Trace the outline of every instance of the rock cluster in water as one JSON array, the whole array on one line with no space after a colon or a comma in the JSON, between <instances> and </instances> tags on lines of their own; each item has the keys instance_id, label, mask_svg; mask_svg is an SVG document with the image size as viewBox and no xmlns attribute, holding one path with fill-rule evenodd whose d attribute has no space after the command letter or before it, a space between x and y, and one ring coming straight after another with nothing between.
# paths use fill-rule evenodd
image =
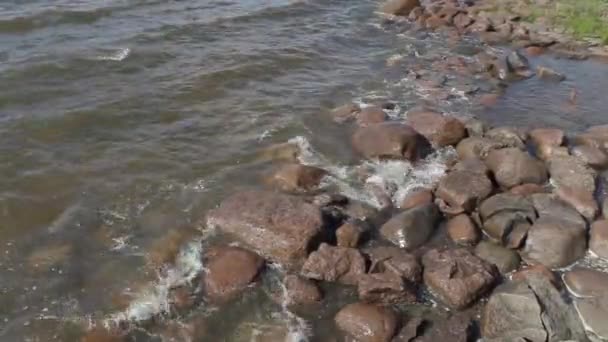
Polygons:
<instances>
[{"instance_id":1,"label":"rock cluster in water","mask_svg":"<svg viewBox=\"0 0 608 342\"><path fill-rule=\"evenodd\" d=\"M298 148L290 144L274 145L263 153L263 160L283 161L262 182L264 190L247 189L233 193L207 214L204 223L231 237L240 246L216 245L206 250L202 260L206 268L195 287L202 292L183 287L171 290L171 304L178 310L187 309L202 299L225 306L255 284L266 263L280 265L286 274L283 280L284 291L278 300L291 307L317 305L325 299L320 285L331 283L345 289L354 288L359 300L341 308L335 315L335 326L346 335L361 342L406 341L467 341L480 336L486 341L608 341L608 273L573 265L589 254L608 260L608 220L599 217L608 213L608 200L600 207L596 197L598 172L608 167L608 125L592 127L581 133L570 135L555 127L527 130L511 127L488 128L477 119L465 120L428 110L411 110L405 120L391 120L380 107L348 104L331 111L334 121L354 126L350 144L362 159L399 159L415 163L436 148L454 146L458 156L435 186L410 192L400 203L393 203L388 193L381 210L337 193L328 192L320 186L329 171L297 162ZM454 2L435 2L431 7L421 7L418 0L390 0L382 10L399 15L406 15L418 25L430 28L450 25L461 31L481 32L490 39L507 38L529 47L545 47L556 43L514 24L514 19L478 16L479 10ZM502 60L494 59L489 64L497 77L528 77L532 72L525 56L515 51ZM452 313L430 323L415 315L400 314L401 306L427 303L431 300ZM120 341L119 333L95 329L82 341ZM180 334L204 337L204 329L196 322L185 322ZM536 71L553 80L564 79L559 74L545 69ZM481 312L479 318L470 312Z\"/></svg>"}]
</instances>

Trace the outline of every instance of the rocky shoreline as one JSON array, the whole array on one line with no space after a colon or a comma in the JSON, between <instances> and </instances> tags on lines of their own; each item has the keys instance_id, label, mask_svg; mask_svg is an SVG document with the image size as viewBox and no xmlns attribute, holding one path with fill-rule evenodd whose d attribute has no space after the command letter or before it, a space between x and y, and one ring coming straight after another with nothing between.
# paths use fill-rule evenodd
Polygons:
<instances>
[{"instance_id":1,"label":"rocky shoreline","mask_svg":"<svg viewBox=\"0 0 608 342\"><path fill-rule=\"evenodd\" d=\"M602 184L598 175L608 167L608 125L591 127L579 134L551 127L529 130L512 127L489 127L477 118L462 119L424 107L409 109L406 120L396 120L385 113L390 104L363 106L348 103L328 114L346 130L352 130L350 145L360 158L374 160L406 160L414 165L439 148L452 147L456 152L444 175L433 186L416 188L396 203L390 189L371 185L378 207L350 198L322 184L331 171L299 162L300 148L292 143L275 145L262 151L260 159L273 163L272 171L258 184L264 189L244 189L229 196L207 214L202 224L230 237L237 245L222 243L205 248L201 259L205 269L191 284L170 289L172 311L185 312L202 301L225 307L251 289L272 263L283 271L282 293L273 294L290 309L313 308L332 299L319 285L332 283L341 291L354 290L359 300L341 307L334 317L334 324L346 338L335 336L334 341L468 341L481 338L485 341L608 341L608 273L576 265L585 257L608 259L608 201L597 197ZM458 62L446 64L498 82L536 77L558 82L566 76L545 67L532 71L526 57L551 48L558 54L567 51L559 41L524 27L517 18L489 17L481 4L445 0L422 5L416 0L391 0L381 10L406 17L420 29L445 29L456 35L475 33L488 43L509 44L519 47L503 57L482 51L477 58L486 62L472 67ZM160 332L170 340L208 340L204 321L192 320ZM125 341L124 322L116 326L92 329L82 340L86 342ZM408 308L419 305L450 314L435 320L409 313ZM268 337L265 341L286 340L285 332ZM479 96L480 102L491 102L493 94ZM569 56L578 59L583 55L571 50Z\"/></svg>"}]
</instances>

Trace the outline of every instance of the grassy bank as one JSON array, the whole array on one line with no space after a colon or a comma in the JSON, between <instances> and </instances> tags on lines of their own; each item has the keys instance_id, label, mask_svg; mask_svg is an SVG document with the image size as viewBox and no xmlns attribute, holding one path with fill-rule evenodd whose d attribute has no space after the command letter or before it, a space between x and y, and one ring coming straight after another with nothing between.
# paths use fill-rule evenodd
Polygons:
<instances>
[{"instance_id":1,"label":"grassy bank","mask_svg":"<svg viewBox=\"0 0 608 342\"><path fill-rule=\"evenodd\" d=\"M535 4L537 2L532 0L530 22L543 17L548 19L551 23L562 27L579 39L586 38L596 38L601 40L604 44L608 44L608 0L554 0L543 6Z\"/></svg>"}]
</instances>

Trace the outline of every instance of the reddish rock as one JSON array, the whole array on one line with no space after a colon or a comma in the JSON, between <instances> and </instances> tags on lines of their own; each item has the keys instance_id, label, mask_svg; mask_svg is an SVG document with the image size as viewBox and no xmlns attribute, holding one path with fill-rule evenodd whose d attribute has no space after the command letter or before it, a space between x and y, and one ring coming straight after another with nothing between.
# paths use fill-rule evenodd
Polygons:
<instances>
[{"instance_id":1,"label":"reddish rock","mask_svg":"<svg viewBox=\"0 0 608 342\"><path fill-rule=\"evenodd\" d=\"M205 259L206 273L203 278L205 293L212 301L225 301L235 297L254 281L264 264L264 260L254 253L239 247L224 246L226 247L212 247L205 255Z\"/></svg>"},{"instance_id":2,"label":"reddish rock","mask_svg":"<svg viewBox=\"0 0 608 342\"><path fill-rule=\"evenodd\" d=\"M405 210L429 204L433 202L433 194L431 190L425 189L421 189L412 192L407 195L401 203L400 208Z\"/></svg>"},{"instance_id":3,"label":"reddish rock","mask_svg":"<svg viewBox=\"0 0 608 342\"><path fill-rule=\"evenodd\" d=\"M344 122L355 118L357 114L362 109L356 104L351 104L346 104L336 108L331 111L331 115L336 122Z\"/></svg>"},{"instance_id":4,"label":"reddish rock","mask_svg":"<svg viewBox=\"0 0 608 342\"><path fill-rule=\"evenodd\" d=\"M300 264L308 254L308 249L312 241L320 235L323 225L321 210L316 206L306 202L301 198L293 196L263 191L243 191L232 195L223 201L217 209L211 210L207 216L207 227L218 227L225 232L234 236L251 247L264 257L289 267L294 267Z\"/></svg>"},{"instance_id":5,"label":"reddish rock","mask_svg":"<svg viewBox=\"0 0 608 342\"><path fill-rule=\"evenodd\" d=\"M520 264L521 260L517 252L489 241L482 241L475 247L475 255L491 264L495 265L501 274L506 274L518 268Z\"/></svg>"},{"instance_id":6,"label":"reddish rock","mask_svg":"<svg viewBox=\"0 0 608 342\"><path fill-rule=\"evenodd\" d=\"M285 143L275 144L270 146L262 150L257 157L257 161L267 162L268 161L278 161L297 162L298 158L301 153L300 147L297 144L288 142L289 143Z\"/></svg>"},{"instance_id":7,"label":"reddish rock","mask_svg":"<svg viewBox=\"0 0 608 342\"><path fill-rule=\"evenodd\" d=\"M455 145L461 140L466 137L466 130L463 123L457 119L432 112L413 112L407 114L407 121L414 129L436 145L439 146Z\"/></svg>"},{"instance_id":8,"label":"reddish rock","mask_svg":"<svg viewBox=\"0 0 608 342\"><path fill-rule=\"evenodd\" d=\"M555 82L560 82L566 79L566 76L550 68L542 66L538 66L536 71L538 78L539 78L543 80Z\"/></svg>"},{"instance_id":9,"label":"reddish rock","mask_svg":"<svg viewBox=\"0 0 608 342\"><path fill-rule=\"evenodd\" d=\"M566 186L560 186L554 191L560 199L569 204L573 207L584 217L591 221L596 218L599 212L599 206L591 192L588 192L582 189L573 188Z\"/></svg>"},{"instance_id":10,"label":"reddish rock","mask_svg":"<svg viewBox=\"0 0 608 342\"><path fill-rule=\"evenodd\" d=\"M179 312L186 312L194 307L197 301L197 298L194 292L190 287L186 286L179 286L179 287L171 289L169 293L168 300L171 305L172 310Z\"/></svg>"},{"instance_id":11,"label":"reddish rock","mask_svg":"<svg viewBox=\"0 0 608 342\"><path fill-rule=\"evenodd\" d=\"M394 216L381 227L380 232L381 236L387 240L402 248L409 249L414 249L425 243L431 236L440 217L439 211L434 203L423 206L410 209Z\"/></svg>"},{"instance_id":12,"label":"reddish rock","mask_svg":"<svg viewBox=\"0 0 608 342\"><path fill-rule=\"evenodd\" d=\"M561 129L544 128L539 129L535 129L529 132L529 137L533 143L537 146L562 146L564 139L564 133Z\"/></svg>"},{"instance_id":13,"label":"reddish rock","mask_svg":"<svg viewBox=\"0 0 608 342\"><path fill-rule=\"evenodd\" d=\"M482 105L486 107L492 107L497 104L499 97L500 99L500 95L496 94L484 94L480 96L478 102Z\"/></svg>"},{"instance_id":14,"label":"reddish rock","mask_svg":"<svg viewBox=\"0 0 608 342\"><path fill-rule=\"evenodd\" d=\"M416 284L422 279L422 267L415 256L398 247L388 247L382 246L380 247L376 247L368 248L363 251L369 258L371 263L370 272L378 272L376 273L390 272L394 273L407 280L408 282Z\"/></svg>"},{"instance_id":15,"label":"reddish rock","mask_svg":"<svg viewBox=\"0 0 608 342\"><path fill-rule=\"evenodd\" d=\"M385 122L387 120L387 116L381 107L375 106L368 107L364 107L361 111L357 116L357 123L362 126L379 123Z\"/></svg>"},{"instance_id":16,"label":"reddish rock","mask_svg":"<svg viewBox=\"0 0 608 342\"><path fill-rule=\"evenodd\" d=\"M461 245L474 245L480 238L480 234L479 230L475 224L470 218L467 214L461 214L450 219L447 224L447 231L449 236L456 244Z\"/></svg>"},{"instance_id":17,"label":"reddish rock","mask_svg":"<svg viewBox=\"0 0 608 342\"><path fill-rule=\"evenodd\" d=\"M539 56L545 53L545 48L538 46L530 46L524 49L527 55L532 56Z\"/></svg>"},{"instance_id":18,"label":"reddish rock","mask_svg":"<svg viewBox=\"0 0 608 342\"><path fill-rule=\"evenodd\" d=\"M422 261L424 266L424 282L441 301L452 308L459 309L465 308L493 287L498 273L495 267L477 257L465 249L442 250L433 249L425 254Z\"/></svg>"},{"instance_id":19,"label":"reddish rock","mask_svg":"<svg viewBox=\"0 0 608 342\"><path fill-rule=\"evenodd\" d=\"M328 173L324 170L316 167L292 163L294 164L286 164L279 166L267 180L268 183L283 191L291 192L311 190L319 186L322 178Z\"/></svg>"},{"instance_id":20,"label":"reddish rock","mask_svg":"<svg viewBox=\"0 0 608 342\"><path fill-rule=\"evenodd\" d=\"M388 271L380 273L370 273L359 276L358 284L358 292L360 300L370 303L389 304L387 305L400 304L410 304L416 302L416 294L415 289L411 284L406 282L402 277L395 273Z\"/></svg>"},{"instance_id":21,"label":"reddish rock","mask_svg":"<svg viewBox=\"0 0 608 342\"><path fill-rule=\"evenodd\" d=\"M353 147L358 152L367 158L381 158L414 160L417 156L417 150L420 137L418 133L408 125L394 122L386 122L357 128L352 138Z\"/></svg>"},{"instance_id":22,"label":"reddish rock","mask_svg":"<svg viewBox=\"0 0 608 342\"><path fill-rule=\"evenodd\" d=\"M555 286L558 286L560 282L558 278L555 273L545 266L541 264L537 264L535 265L527 266L511 274L511 279L514 281L527 281L528 278L532 276L539 276L544 278Z\"/></svg>"},{"instance_id":23,"label":"reddish rock","mask_svg":"<svg viewBox=\"0 0 608 342\"><path fill-rule=\"evenodd\" d=\"M601 169L608 167L608 155L598 148L591 146L583 145L579 145L581 146L576 146L571 149L571 154L579 159L587 165L594 168Z\"/></svg>"},{"instance_id":24,"label":"reddish rock","mask_svg":"<svg viewBox=\"0 0 608 342\"><path fill-rule=\"evenodd\" d=\"M589 248L591 252L598 256L604 259L608 259L608 220L601 220L595 222L591 225L590 234Z\"/></svg>"},{"instance_id":25,"label":"reddish rock","mask_svg":"<svg viewBox=\"0 0 608 342\"><path fill-rule=\"evenodd\" d=\"M359 276L366 272L366 264L365 260L359 251L353 248L335 247L322 243L317 251L311 253L302 268L301 275L307 278L332 282L337 282L349 285L356 285L358 281Z\"/></svg>"},{"instance_id":26,"label":"reddish rock","mask_svg":"<svg viewBox=\"0 0 608 342\"><path fill-rule=\"evenodd\" d=\"M454 170L443 177L440 181L435 194L438 198L442 199L450 207L458 210L467 211L471 211L492 192L493 187L492 183L486 174L474 172L467 170Z\"/></svg>"},{"instance_id":27,"label":"reddish rock","mask_svg":"<svg viewBox=\"0 0 608 342\"><path fill-rule=\"evenodd\" d=\"M284 299L288 305L308 305L317 303L321 301L323 296L318 286L312 281L296 275L288 275L283 279L284 293Z\"/></svg>"},{"instance_id":28,"label":"reddish rock","mask_svg":"<svg viewBox=\"0 0 608 342\"><path fill-rule=\"evenodd\" d=\"M569 152L567 147L556 146L546 145L542 145L537 147L536 152L537 157L542 160L546 161L552 158L559 157L565 157L569 156Z\"/></svg>"},{"instance_id":29,"label":"reddish rock","mask_svg":"<svg viewBox=\"0 0 608 342\"><path fill-rule=\"evenodd\" d=\"M389 342L396 333L399 324L397 315L389 308L373 304L361 303L354 303L346 306L341 309L335 317L335 321L338 328L357 340L361 342Z\"/></svg>"},{"instance_id":30,"label":"reddish rock","mask_svg":"<svg viewBox=\"0 0 608 342\"><path fill-rule=\"evenodd\" d=\"M412 10L421 5L419 0L387 0L381 7L381 11L388 14L404 16L408 16Z\"/></svg>"},{"instance_id":31,"label":"reddish rock","mask_svg":"<svg viewBox=\"0 0 608 342\"><path fill-rule=\"evenodd\" d=\"M511 188L509 192L516 195L527 196L537 193L545 193L546 191L544 187L540 185L536 184L526 183L528 184L524 184L516 186L512 188Z\"/></svg>"},{"instance_id":32,"label":"reddish rock","mask_svg":"<svg viewBox=\"0 0 608 342\"><path fill-rule=\"evenodd\" d=\"M364 231L363 227L359 224L355 222L347 222L338 228L336 232L337 244L340 247L349 247L356 248L359 244L362 235Z\"/></svg>"}]
</instances>

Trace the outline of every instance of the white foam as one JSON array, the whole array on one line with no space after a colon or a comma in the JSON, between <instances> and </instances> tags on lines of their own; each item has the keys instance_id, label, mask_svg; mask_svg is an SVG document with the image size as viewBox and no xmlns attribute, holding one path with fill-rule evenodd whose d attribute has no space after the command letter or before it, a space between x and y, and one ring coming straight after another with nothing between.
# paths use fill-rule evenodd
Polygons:
<instances>
[{"instance_id":1,"label":"white foam","mask_svg":"<svg viewBox=\"0 0 608 342\"><path fill-rule=\"evenodd\" d=\"M96 60L111 61L122 61L127 58L130 54L132 49L128 48L120 48L106 55L102 55L98 56L95 58Z\"/></svg>"}]
</instances>

